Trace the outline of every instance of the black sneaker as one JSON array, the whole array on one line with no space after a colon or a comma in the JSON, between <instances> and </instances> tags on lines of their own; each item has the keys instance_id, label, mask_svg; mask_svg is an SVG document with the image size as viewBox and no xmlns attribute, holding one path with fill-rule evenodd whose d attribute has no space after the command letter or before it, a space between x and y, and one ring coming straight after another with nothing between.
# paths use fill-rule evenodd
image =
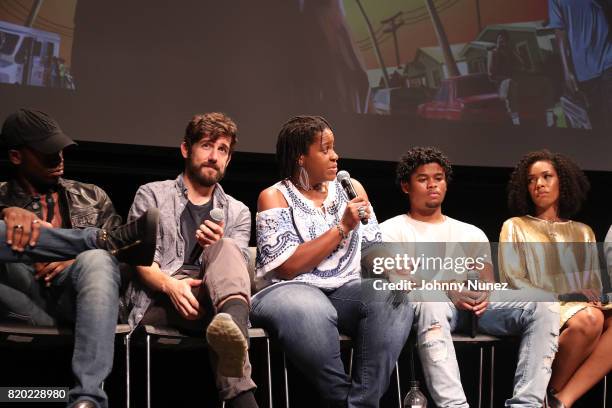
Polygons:
<instances>
[{"instance_id":1,"label":"black sneaker","mask_svg":"<svg viewBox=\"0 0 612 408\"><path fill-rule=\"evenodd\" d=\"M151 208L145 212L142 216L135 220L112 230L108 230L102 229L98 234L97 241L99 249L105 249L115 256L121 262L126 263L131 265L150 266L153 262L156 245L157 229L159 218L159 210L155 208Z\"/></svg>"}]
</instances>

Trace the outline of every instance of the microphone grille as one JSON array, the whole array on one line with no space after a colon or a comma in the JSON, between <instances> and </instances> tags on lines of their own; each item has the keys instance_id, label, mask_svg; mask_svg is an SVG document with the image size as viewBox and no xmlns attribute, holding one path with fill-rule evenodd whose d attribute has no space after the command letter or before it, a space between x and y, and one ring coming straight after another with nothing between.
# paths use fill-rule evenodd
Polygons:
<instances>
[{"instance_id":1,"label":"microphone grille","mask_svg":"<svg viewBox=\"0 0 612 408\"><path fill-rule=\"evenodd\" d=\"M210 211L210 215L213 221L217 223L224 221L224 213L222 209L220 208L214 208Z\"/></svg>"},{"instance_id":2,"label":"microphone grille","mask_svg":"<svg viewBox=\"0 0 612 408\"><path fill-rule=\"evenodd\" d=\"M340 182L350 179L350 175L346 170L342 170L337 173L337 180Z\"/></svg>"},{"instance_id":3,"label":"microphone grille","mask_svg":"<svg viewBox=\"0 0 612 408\"><path fill-rule=\"evenodd\" d=\"M466 274L466 279L469 280L479 280L480 278L480 273L478 270L470 269L472 270L468 270Z\"/></svg>"}]
</instances>

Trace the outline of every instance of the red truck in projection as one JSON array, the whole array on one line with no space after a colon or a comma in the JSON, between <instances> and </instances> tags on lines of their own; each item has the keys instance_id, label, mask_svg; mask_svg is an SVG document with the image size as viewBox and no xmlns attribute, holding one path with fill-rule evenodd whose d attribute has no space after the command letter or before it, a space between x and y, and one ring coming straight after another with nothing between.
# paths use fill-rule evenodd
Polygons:
<instances>
[{"instance_id":1,"label":"red truck in projection","mask_svg":"<svg viewBox=\"0 0 612 408\"><path fill-rule=\"evenodd\" d=\"M419 116L429 119L434 119L497 123L510 123L510 117L507 111L505 103L500 97L496 83L490 81L487 75L483 73L457 76L442 80L441 85L433 100L419 105L417 112Z\"/></svg>"}]
</instances>

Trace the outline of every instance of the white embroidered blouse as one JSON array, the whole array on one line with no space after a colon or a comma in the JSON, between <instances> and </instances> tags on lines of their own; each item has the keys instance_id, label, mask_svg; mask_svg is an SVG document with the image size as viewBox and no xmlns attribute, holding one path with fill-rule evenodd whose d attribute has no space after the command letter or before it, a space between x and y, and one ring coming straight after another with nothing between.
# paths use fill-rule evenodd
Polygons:
<instances>
[{"instance_id":1,"label":"white embroidered blouse","mask_svg":"<svg viewBox=\"0 0 612 408\"><path fill-rule=\"evenodd\" d=\"M257 277L264 280L269 284L280 282L273 270L290 258L300 244L315 239L340 222L348 201L340 185L336 180L329 182L327 196L321 208L317 208L312 201L303 196L290 180L283 180L272 186L282 193L288 204L288 208L273 208L258 213L256 217L257 248L256 267ZM379 226L373 210L367 225L361 224L348 234L347 239L342 243L314 269L296 276L293 280L307 283L325 290L335 289L352 280L360 278L361 250L374 243L382 241Z\"/></svg>"}]
</instances>

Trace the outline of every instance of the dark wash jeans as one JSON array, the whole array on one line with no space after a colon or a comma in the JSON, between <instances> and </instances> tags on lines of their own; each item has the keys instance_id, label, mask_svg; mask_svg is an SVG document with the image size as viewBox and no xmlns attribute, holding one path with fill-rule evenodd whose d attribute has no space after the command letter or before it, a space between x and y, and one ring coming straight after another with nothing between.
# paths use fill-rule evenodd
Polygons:
<instances>
[{"instance_id":1,"label":"dark wash jeans","mask_svg":"<svg viewBox=\"0 0 612 408\"><path fill-rule=\"evenodd\" d=\"M34 247L27 246L23 252L19 253L14 251L6 243L6 225L4 221L0 221L0 262L22 262L55 261L73 259L81 253L88 250L97 248L96 239L99 228L72 229L41 228L38 244Z\"/></svg>"},{"instance_id":2,"label":"dark wash jeans","mask_svg":"<svg viewBox=\"0 0 612 408\"><path fill-rule=\"evenodd\" d=\"M312 381L325 400L331 404L352 407L378 407L380 399L388 387L392 371L409 334L413 318L413 307L405 300L398 304L391 304L388 292L373 290L371 285L355 279L332 291L328 292L304 283L294 282L277 284L263 290L252 299L251 321L255 326L262 327L279 340L288 357L297 368ZM354 359L352 380L345 372L340 353L339 333L351 336L353 341Z\"/></svg>"},{"instance_id":3,"label":"dark wash jeans","mask_svg":"<svg viewBox=\"0 0 612 408\"><path fill-rule=\"evenodd\" d=\"M99 407L108 407L107 397L101 386L112 369L115 331L117 321L120 278L118 263L108 252L101 250L87 250L95 246L96 229L75 230L43 229L38 245L28 249L22 254L16 254L5 243L5 223L0 221L0 262L7 262L0 265L0 309L5 309L10 317L34 325L46 326L67 323L74 325L75 341L72 359L72 369L77 383L69 392L69 399L72 403L78 399L89 399ZM46 287L42 282L35 280L33 267L22 262L38 260L56 260L76 257L76 261L54 278L50 287Z\"/></svg>"}]
</instances>

